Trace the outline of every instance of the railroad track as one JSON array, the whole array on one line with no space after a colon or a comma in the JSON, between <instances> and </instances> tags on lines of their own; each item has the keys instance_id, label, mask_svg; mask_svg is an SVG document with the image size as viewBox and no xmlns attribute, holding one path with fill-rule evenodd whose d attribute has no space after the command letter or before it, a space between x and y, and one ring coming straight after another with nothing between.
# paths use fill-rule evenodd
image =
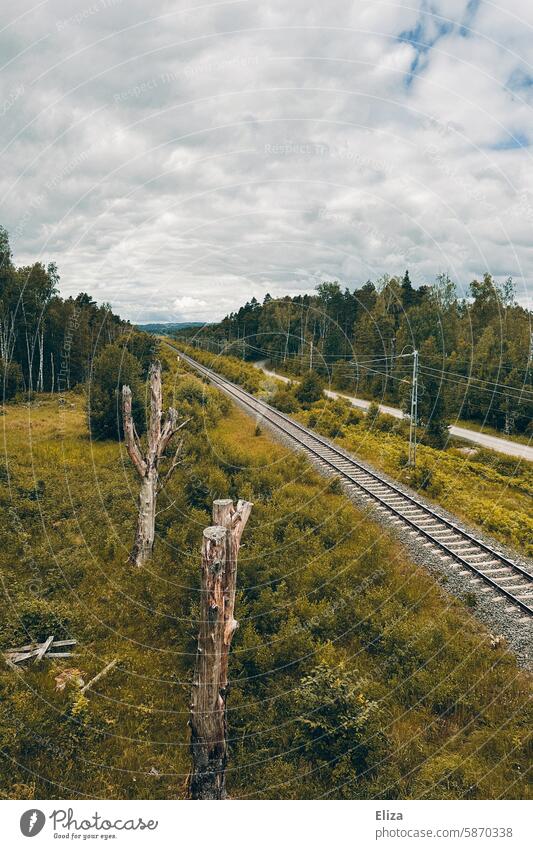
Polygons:
<instances>
[{"instance_id":1,"label":"railroad track","mask_svg":"<svg viewBox=\"0 0 533 849\"><path fill-rule=\"evenodd\" d=\"M522 567L412 495L407 493L382 477L376 472L368 469L347 453L323 438L196 361L166 342L175 351L193 368L248 409L261 416L305 453L312 455L315 462L325 469L336 471L349 489L357 490L360 497L377 504L377 508L392 516L394 521L408 527L413 536L422 537L426 545L437 550L443 558L448 558L461 566L465 574L473 574L477 580L486 585L483 589L492 593L492 601L506 605L507 612L526 622L533 614L533 575Z\"/></svg>"}]
</instances>

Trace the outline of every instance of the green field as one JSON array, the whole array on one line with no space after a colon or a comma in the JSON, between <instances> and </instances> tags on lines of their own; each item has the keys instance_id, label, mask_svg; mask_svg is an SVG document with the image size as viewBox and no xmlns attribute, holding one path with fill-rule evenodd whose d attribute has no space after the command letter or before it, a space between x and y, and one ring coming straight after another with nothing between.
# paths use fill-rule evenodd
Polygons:
<instances>
[{"instance_id":1,"label":"green field","mask_svg":"<svg viewBox=\"0 0 533 849\"><path fill-rule=\"evenodd\" d=\"M463 605L445 594L423 570L412 565L396 543L294 455L257 432L253 421L195 378L166 371L165 381L182 413L192 416L184 460L159 507L157 553L149 569L135 572L127 561L135 520L136 479L119 443L89 441L82 393L70 394L66 406L44 395L34 405L6 405L3 418L4 460L0 493L5 516L0 562L4 594L0 629L2 649L53 636L78 639L77 657L40 663L18 673L5 665L1 670L1 791L3 798L182 798L188 769L187 710L197 627L200 541L213 497L240 495L255 501L241 554L237 611L241 625L234 642L229 703L230 794L236 797L311 798L322 796L369 798L466 798L529 797L527 744L530 738L529 680L503 648L491 649L489 638ZM55 678L66 669L78 669L85 682L115 657L119 666L83 697L74 681L59 692Z\"/></svg>"}]
</instances>

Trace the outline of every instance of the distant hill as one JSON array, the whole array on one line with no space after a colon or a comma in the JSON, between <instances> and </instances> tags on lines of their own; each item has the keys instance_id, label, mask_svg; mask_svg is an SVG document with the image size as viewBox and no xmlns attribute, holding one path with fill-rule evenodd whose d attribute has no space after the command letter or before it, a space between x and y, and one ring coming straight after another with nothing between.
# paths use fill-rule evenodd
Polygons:
<instances>
[{"instance_id":1,"label":"distant hill","mask_svg":"<svg viewBox=\"0 0 533 849\"><path fill-rule=\"evenodd\" d=\"M136 327L146 332L157 334L170 335L174 334L178 330L193 327L201 327L205 325L205 322L181 322L179 323L159 323L137 324Z\"/></svg>"}]
</instances>

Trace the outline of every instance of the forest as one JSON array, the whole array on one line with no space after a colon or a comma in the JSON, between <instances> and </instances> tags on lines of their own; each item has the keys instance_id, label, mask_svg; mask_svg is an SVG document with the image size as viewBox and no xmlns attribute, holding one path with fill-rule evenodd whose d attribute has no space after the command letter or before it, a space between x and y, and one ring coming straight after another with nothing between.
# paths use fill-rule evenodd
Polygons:
<instances>
[{"instance_id":1,"label":"forest","mask_svg":"<svg viewBox=\"0 0 533 849\"><path fill-rule=\"evenodd\" d=\"M531 435L533 423L532 313L517 303L512 279L498 284L489 273L471 282L467 298L458 298L456 286L445 273L437 276L435 283L413 287L407 270L403 276L386 276L352 290L332 281L319 284L315 293L273 299L268 293L261 304L254 298L217 324L181 332L180 338L192 340L214 351L224 351L248 360L266 360L287 374L301 375L312 369L333 387L365 398L385 401L407 409L411 390L413 349L419 350L419 414L421 423L439 430L456 417L491 426L503 432Z\"/></svg>"},{"instance_id":2,"label":"forest","mask_svg":"<svg viewBox=\"0 0 533 849\"><path fill-rule=\"evenodd\" d=\"M13 260L7 231L0 226L0 378L2 382L2 399L11 400L19 391L30 395L34 392L62 392L88 380L93 362L103 349L122 338L123 345L139 361L142 372L146 373L153 355L154 341L149 334L140 332L113 312L108 304L97 305L96 301L86 293L81 293L76 297L61 298L58 293L59 275L56 264L36 262L28 266L17 267Z\"/></svg>"}]
</instances>

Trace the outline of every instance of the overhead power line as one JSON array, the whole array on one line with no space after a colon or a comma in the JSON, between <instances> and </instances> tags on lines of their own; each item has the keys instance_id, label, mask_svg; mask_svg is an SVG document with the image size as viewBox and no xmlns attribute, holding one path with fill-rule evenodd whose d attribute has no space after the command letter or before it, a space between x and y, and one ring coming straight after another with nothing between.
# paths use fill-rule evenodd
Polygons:
<instances>
[{"instance_id":1,"label":"overhead power line","mask_svg":"<svg viewBox=\"0 0 533 849\"><path fill-rule=\"evenodd\" d=\"M320 353L313 344L312 354L310 349L308 357L302 352L286 355L246 343L247 348L263 355L271 361L285 362L289 361L312 369L313 364L323 362L329 371L334 365L338 364L337 372L346 377L358 375L359 371L382 377L388 380L405 383L407 374L412 370L400 361L413 356L413 352L361 358L353 354L333 355ZM483 392L492 396L498 396L522 403L533 403L533 390L524 385L520 386L511 385L478 376L440 369L423 363L419 358L418 369L421 376L464 389L465 393L471 391ZM244 339L230 340L205 340L196 340L204 346L217 345L220 352L233 346L243 349ZM326 357L334 361L329 363L325 361Z\"/></svg>"}]
</instances>

